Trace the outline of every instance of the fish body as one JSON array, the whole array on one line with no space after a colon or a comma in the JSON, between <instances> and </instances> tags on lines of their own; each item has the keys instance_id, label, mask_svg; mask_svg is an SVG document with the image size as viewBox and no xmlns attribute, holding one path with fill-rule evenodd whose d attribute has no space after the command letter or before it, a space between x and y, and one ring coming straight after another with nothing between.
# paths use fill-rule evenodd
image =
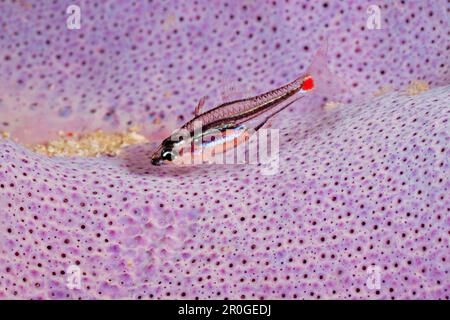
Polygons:
<instances>
[{"instance_id":1,"label":"fish body","mask_svg":"<svg viewBox=\"0 0 450 320\"><path fill-rule=\"evenodd\" d=\"M236 145L235 141L241 142L245 140L248 135L248 130L243 124L249 121L273 110L295 95L300 93L302 95L313 89L314 85L312 76L308 75L297 79L281 87L257 96L225 103L203 113L199 114L182 126L173 134L164 140L152 156L152 164L159 165L169 162L173 164L203 163L198 158L207 154L212 155L225 151ZM208 140L212 132L216 134L214 141Z\"/></svg>"},{"instance_id":2,"label":"fish body","mask_svg":"<svg viewBox=\"0 0 450 320\"><path fill-rule=\"evenodd\" d=\"M246 122L278 106L292 96L298 93L303 94L312 89L314 85L313 77L308 75L300 77L289 83L283 86L265 93L253 97L224 103L195 117L180 128L188 131L193 132L195 122L201 122L203 126L204 130L220 127L231 124L236 125Z\"/></svg>"},{"instance_id":3,"label":"fish body","mask_svg":"<svg viewBox=\"0 0 450 320\"><path fill-rule=\"evenodd\" d=\"M244 124L263 115L267 115L261 123L250 129L258 131L269 119L283 110L319 85L321 91L333 91L332 76L326 66L327 64L326 58L327 44L325 43L318 51L306 73L287 84L259 95L223 103L205 112L201 112L205 102L205 98L201 99L195 111L195 117L183 125L170 136L163 140L159 147L153 153L151 162L155 165L170 164L195 164L202 163L200 157L205 154L211 155L225 151L248 139L249 129ZM214 137L213 143L210 141Z\"/></svg>"}]
</instances>

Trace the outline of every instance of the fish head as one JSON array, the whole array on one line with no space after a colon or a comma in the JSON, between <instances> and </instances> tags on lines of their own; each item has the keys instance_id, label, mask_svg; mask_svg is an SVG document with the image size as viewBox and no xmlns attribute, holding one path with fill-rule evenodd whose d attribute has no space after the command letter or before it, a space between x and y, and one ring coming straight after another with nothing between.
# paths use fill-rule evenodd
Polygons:
<instances>
[{"instance_id":1,"label":"fish head","mask_svg":"<svg viewBox=\"0 0 450 320\"><path fill-rule=\"evenodd\" d=\"M163 140L161 144L158 147L153 153L151 159L151 163L154 165L162 165L175 164L178 158L182 157L184 150L191 147L192 139L189 134L183 134L181 131L183 130L177 130L170 136Z\"/></svg>"}]
</instances>

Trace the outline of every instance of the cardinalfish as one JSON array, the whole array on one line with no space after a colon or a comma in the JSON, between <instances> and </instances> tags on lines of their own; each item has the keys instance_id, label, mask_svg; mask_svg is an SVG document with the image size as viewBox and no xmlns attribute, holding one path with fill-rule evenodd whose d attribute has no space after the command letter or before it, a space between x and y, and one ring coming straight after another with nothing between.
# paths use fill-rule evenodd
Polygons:
<instances>
[{"instance_id":1,"label":"cardinalfish","mask_svg":"<svg viewBox=\"0 0 450 320\"><path fill-rule=\"evenodd\" d=\"M318 90L332 94L334 89L331 82L334 77L327 68L327 44L326 40L314 57L313 61L304 75L287 84L280 87L256 96L225 102L207 111L202 112L206 97L201 98L195 110L194 118L183 125L169 137L163 140L152 156L151 161L153 165L172 164L178 165L187 164L196 164L208 162L208 157L218 154L236 146L249 139L249 135L257 131L273 117L313 90ZM249 122L259 118L264 115L266 116L253 127L245 126Z\"/></svg>"}]
</instances>

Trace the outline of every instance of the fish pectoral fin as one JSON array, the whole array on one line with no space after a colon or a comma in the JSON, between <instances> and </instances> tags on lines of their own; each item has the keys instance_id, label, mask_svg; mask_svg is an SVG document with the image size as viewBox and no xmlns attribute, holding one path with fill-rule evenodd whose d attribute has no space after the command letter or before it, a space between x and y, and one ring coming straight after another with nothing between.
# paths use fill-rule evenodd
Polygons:
<instances>
[{"instance_id":1,"label":"fish pectoral fin","mask_svg":"<svg viewBox=\"0 0 450 320\"><path fill-rule=\"evenodd\" d=\"M195 116L197 116L201 114L202 112L203 107L205 103L206 97L207 96L205 96L200 99L198 104L196 108L195 109Z\"/></svg>"}]
</instances>

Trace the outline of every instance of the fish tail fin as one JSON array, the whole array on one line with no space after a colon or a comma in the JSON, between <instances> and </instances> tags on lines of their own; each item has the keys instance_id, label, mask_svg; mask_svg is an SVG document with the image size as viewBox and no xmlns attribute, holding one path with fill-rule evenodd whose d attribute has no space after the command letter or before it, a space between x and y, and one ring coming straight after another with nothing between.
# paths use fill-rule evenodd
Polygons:
<instances>
[{"instance_id":1,"label":"fish tail fin","mask_svg":"<svg viewBox=\"0 0 450 320\"><path fill-rule=\"evenodd\" d=\"M347 86L344 80L339 77L330 70L328 66L328 59L327 55L328 51L328 38L325 38L322 42L306 72L306 76L302 84L302 89L307 90L315 89L314 90L316 94L330 98L334 98L347 91Z\"/></svg>"}]
</instances>

